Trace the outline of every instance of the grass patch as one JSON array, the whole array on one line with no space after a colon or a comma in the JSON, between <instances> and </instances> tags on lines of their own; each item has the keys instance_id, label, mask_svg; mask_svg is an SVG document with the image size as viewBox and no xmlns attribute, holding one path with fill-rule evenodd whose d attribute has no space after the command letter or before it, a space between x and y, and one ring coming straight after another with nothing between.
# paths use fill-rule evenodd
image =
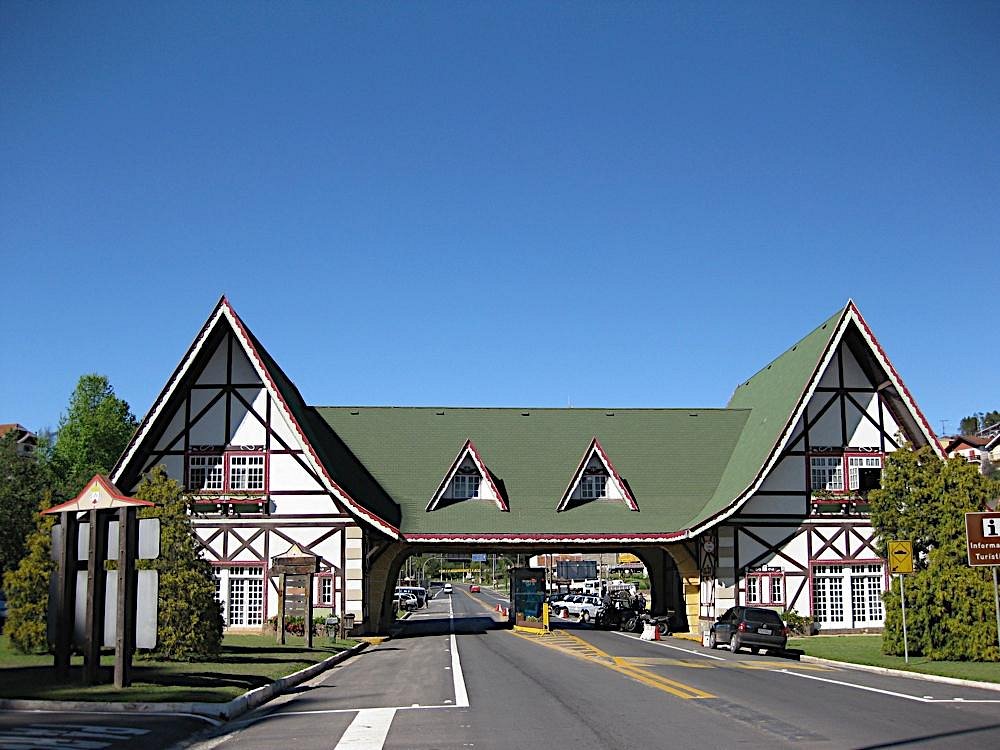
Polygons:
<instances>
[{"instance_id":1,"label":"grass patch","mask_svg":"<svg viewBox=\"0 0 1000 750\"><path fill-rule=\"evenodd\" d=\"M924 657L911 655L908 665L902 656L889 656L881 653L881 635L842 635L838 636L817 636L789 639L788 648L800 650L810 656L857 664L903 670L961 679L1000 683L1000 663L988 662L933 661Z\"/></svg>"},{"instance_id":2,"label":"grass patch","mask_svg":"<svg viewBox=\"0 0 1000 750\"><path fill-rule=\"evenodd\" d=\"M13 650L6 635L0 639L0 698L95 701L178 702L198 701L226 702L248 691L300 670L356 644L355 640L337 641L316 636L312 650L305 648L304 637L289 636L285 645L277 644L272 636L250 635L225 635L223 649L218 659L206 662L170 662L139 658L133 659L133 685L120 691L112 685L114 654L101 656L102 684L88 687L82 686L82 656L73 656L69 679L60 679L54 674L52 655L22 655Z\"/></svg>"}]
</instances>

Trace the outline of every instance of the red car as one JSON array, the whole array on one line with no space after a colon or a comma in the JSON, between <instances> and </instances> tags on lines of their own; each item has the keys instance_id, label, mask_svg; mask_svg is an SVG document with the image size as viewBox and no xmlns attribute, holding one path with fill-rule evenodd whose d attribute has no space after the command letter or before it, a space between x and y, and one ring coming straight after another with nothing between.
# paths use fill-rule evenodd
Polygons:
<instances>
[{"instance_id":1,"label":"red car","mask_svg":"<svg viewBox=\"0 0 1000 750\"><path fill-rule=\"evenodd\" d=\"M468 590L472 593L479 593L481 590L479 585L475 584L471 584Z\"/></svg>"}]
</instances>

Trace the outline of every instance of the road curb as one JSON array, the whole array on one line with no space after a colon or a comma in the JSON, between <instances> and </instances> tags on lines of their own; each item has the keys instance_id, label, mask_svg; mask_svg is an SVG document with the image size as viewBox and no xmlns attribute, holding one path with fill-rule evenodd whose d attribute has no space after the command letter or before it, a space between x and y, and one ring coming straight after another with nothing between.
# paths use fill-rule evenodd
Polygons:
<instances>
[{"instance_id":1,"label":"road curb","mask_svg":"<svg viewBox=\"0 0 1000 750\"><path fill-rule=\"evenodd\" d=\"M0 699L0 709L25 711L130 713L184 715L192 715L219 721L230 720L271 700L289 689L346 660L369 646L369 642L361 642L348 649L268 684L247 692L226 703L197 702L106 702Z\"/></svg>"},{"instance_id":2,"label":"road curb","mask_svg":"<svg viewBox=\"0 0 1000 750\"><path fill-rule=\"evenodd\" d=\"M1000 692L1000 683L982 682L929 674L907 670L902 670L838 661L805 655L800 655L799 660L805 663L812 663L893 676L908 677L945 684L982 689Z\"/></svg>"}]
</instances>

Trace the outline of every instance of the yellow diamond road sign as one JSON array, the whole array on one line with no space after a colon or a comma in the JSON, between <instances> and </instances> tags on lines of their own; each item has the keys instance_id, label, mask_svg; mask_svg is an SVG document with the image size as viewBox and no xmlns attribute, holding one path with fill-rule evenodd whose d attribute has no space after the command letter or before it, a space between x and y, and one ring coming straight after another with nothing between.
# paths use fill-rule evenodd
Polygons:
<instances>
[{"instance_id":1,"label":"yellow diamond road sign","mask_svg":"<svg viewBox=\"0 0 1000 750\"><path fill-rule=\"evenodd\" d=\"M888 556L890 573L913 573L913 563L912 542L907 540L896 540L888 542Z\"/></svg>"}]
</instances>

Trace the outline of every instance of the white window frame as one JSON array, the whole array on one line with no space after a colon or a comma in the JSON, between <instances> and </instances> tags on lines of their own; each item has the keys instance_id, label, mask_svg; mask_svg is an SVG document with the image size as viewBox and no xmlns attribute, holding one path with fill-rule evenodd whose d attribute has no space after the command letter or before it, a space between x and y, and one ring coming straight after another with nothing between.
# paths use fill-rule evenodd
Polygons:
<instances>
[{"instance_id":1,"label":"white window frame","mask_svg":"<svg viewBox=\"0 0 1000 750\"><path fill-rule=\"evenodd\" d=\"M582 499L599 499L607 497L607 475L599 472L594 474L584 474L581 480L581 495Z\"/></svg>"},{"instance_id":2,"label":"white window frame","mask_svg":"<svg viewBox=\"0 0 1000 750\"><path fill-rule=\"evenodd\" d=\"M318 584L317 587L317 605L324 607L331 607L335 606L335 599L336 589L334 575L321 575L317 577Z\"/></svg>"},{"instance_id":3,"label":"white window frame","mask_svg":"<svg viewBox=\"0 0 1000 750\"><path fill-rule=\"evenodd\" d=\"M865 468L877 468L881 471L883 468L883 454L879 453L845 453L844 457L848 467L848 489L853 492L860 490L860 469Z\"/></svg>"},{"instance_id":4,"label":"white window frame","mask_svg":"<svg viewBox=\"0 0 1000 750\"><path fill-rule=\"evenodd\" d=\"M810 487L812 492L844 492L843 455L814 455L809 456L810 478Z\"/></svg>"},{"instance_id":5,"label":"white window frame","mask_svg":"<svg viewBox=\"0 0 1000 750\"><path fill-rule=\"evenodd\" d=\"M225 594L224 605L226 628L256 628L262 626L264 621L265 591L264 572L262 566L233 564L216 567L216 574L219 582L218 591Z\"/></svg>"},{"instance_id":6,"label":"white window frame","mask_svg":"<svg viewBox=\"0 0 1000 750\"><path fill-rule=\"evenodd\" d=\"M227 465L228 489L234 492L264 492L266 484L266 456L262 453L231 452L226 454Z\"/></svg>"},{"instance_id":7,"label":"white window frame","mask_svg":"<svg viewBox=\"0 0 1000 750\"><path fill-rule=\"evenodd\" d=\"M190 492L223 492L225 480L225 458L223 453L196 453L187 455L187 475L186 486Z\"/></svg>"},{"instance_id":8,"label":"white window frame","mask_svg":"<svg viewBox=\"0 0 1000 750\"><path fill-rule=\"evenodd\" d=\"M886 583L884 564L880 561L860 561L828 562L824 561L812 563L811 578L812 590L811 613L814 620L821 626L848 629L884 626L885 614L882 598Z\"/></svg>"},{"instance_id":9,"label":"white window frame","mask_svg":"<svg viewBox=\"0 0 1000 750\"><path fill-rule=\"evenodd\" d=\"M857 492L860 488L860 468L877 468L882 470L884 466L884 454L880 452L866 452L846 451L841 454L810 454L809 459L809 472L810 488L813 493L824 492L839 494L848 494Z\"/></svg>"},{"instance_id":10,"label":"white window frame","mask_svg":"<svg viewBox=\"0 0 1000 750\"><path fill-rule=\"evenodd\" d=\"M480 497L480 492L482 477L477 473L459 473L454 476L453 483L452 494L455 499L471 499Z\"/></svg>"}]
</instances>

